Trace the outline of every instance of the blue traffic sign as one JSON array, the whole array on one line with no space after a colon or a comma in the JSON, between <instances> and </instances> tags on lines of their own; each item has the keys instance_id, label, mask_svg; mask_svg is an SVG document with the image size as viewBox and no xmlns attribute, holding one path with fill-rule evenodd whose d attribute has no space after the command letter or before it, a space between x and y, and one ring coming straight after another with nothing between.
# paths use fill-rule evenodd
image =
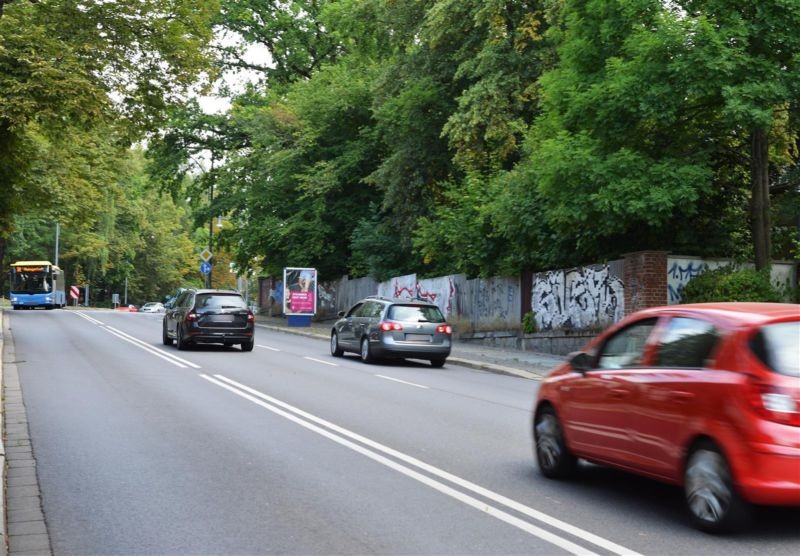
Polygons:
<instances>
[{"instance_id":1,"label":"blue traffic sign","mask_svg":"<svg viewBox=\"0 0 800 556\"><path fill-rule=\"evenodd\" d=\"M200 272L203 274L209 274L211 271L211 266L212 265L207 262L203 262L200 266Z\"/></svg>"}]
</instances>

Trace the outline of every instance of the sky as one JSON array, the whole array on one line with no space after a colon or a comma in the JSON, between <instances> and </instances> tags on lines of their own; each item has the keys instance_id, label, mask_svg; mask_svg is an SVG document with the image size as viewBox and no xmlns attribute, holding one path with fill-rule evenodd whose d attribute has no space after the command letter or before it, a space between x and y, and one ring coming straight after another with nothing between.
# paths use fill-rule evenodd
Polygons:
<instances>
[{"instance_id":1,"label":"sky","mask_svg":"<svg viewBox=\"0 0 800 556\"><path fill-rule=\"evenodd\" d=\"M261 75L257 72L250 70L224 72L219 82L214 86L214 90L218 91L220 87L229 89L234 95L243 92L246 84L256 82ZM198 102L205 113L224 113L231 107L230 98L215 94L205 96L198 96ZM244 61L251 63L264 64L264 60L270 60L268 49L262 45L250 44L245 52ZM221 45L232 45L243 40L227 37L220 37L216 42Z\"/></svg>"}]
</instances>

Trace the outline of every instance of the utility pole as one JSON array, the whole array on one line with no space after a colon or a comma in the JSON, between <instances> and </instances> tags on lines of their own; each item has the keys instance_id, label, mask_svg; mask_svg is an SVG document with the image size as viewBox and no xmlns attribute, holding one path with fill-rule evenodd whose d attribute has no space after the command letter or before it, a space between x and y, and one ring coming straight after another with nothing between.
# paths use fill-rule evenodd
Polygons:
<instances>
[{"instance_id":1,"label":"utility pole","mask_svg":"<svg viewBox=\"0 0 800 556\"><path fill-rule=\"evenodd\" d=\"M209 271L206 277L206 287L210 289L212 286L212 273L215 262L213 255L213 216L210 216L209 227L209 245L208 247L209 253L212 253L211 263ZM211 158L211 162L209 194L209 209L212 205L213 201L214 183L215 177L213 173L214 171L214 167L215 159L213 150L212 149Z\"/></svg>"},{"instance_id":2,"label":"utility pole","mask_svg":"<svg viewBox=\"0 0 800 556\"><path fill-rule=\"evenodd\" d=\"M56 224L55 247L54 265L58 267L59 257L59 250L60 228L60 224L58 221Z\"/></svg>"}]
</instances>

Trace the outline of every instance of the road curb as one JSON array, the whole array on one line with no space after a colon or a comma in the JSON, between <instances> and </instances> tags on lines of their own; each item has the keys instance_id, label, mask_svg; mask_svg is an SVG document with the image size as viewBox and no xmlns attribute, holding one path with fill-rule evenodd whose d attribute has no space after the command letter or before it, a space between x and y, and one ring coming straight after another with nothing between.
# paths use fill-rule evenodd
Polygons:
<instances>
[{"instance_id":1,"label":"road curb","mask_svg":"<svg viewBox=\"0 0 800 556\"><path fill-rule=\"evenodd\" d=\"M4 310L0 307L0 469L2 469L2 487L0 490L0 535L2 538L2 553L8 556L9 548L7 538L6 517L6 492L7 476L4 439L5 433L5 396L3 372L4 337L3 333L4 325Z\"/></svg>"},{"instance_id":2,"label":"road curb","mask_svg":"<svg viewBox=\"0 0 800 556\"><path fill-rule=\"evenodd\" d=\"M521 369L467 359L459 357L450 356L447 361L469 368L480 370L539 381L543 378L543 375L538 373ZM328 340L328 335L304 329L296 328L288 328L257 323L257 326L273 331L320 339Z\"/></svg>"}]
</instances>

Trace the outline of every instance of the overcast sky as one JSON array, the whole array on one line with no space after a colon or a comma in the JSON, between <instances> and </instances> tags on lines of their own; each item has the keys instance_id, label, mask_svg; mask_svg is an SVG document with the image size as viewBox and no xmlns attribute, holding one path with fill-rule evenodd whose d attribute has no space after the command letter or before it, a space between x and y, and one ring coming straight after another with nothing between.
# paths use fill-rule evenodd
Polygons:
<instances>
[{"instance_id":1,"label":"overcast sky","mask_svg":"<svg viewBox=\"0 0 800 556\"><path fill-rule=\"evenodd\" d=\"M236 72L225 72L220 80L214 87L215 91L225 85L234 95L243 92L246 84L257 81L260 76L258 72L250 70L241 70ZM198 96L198 100L203 111L207 113L222 113L228 110L231 105L229 97L224 97L213 94L209 96ZM261 45L250 45L244 56L246 62L263 65L265 60L270 60L268 49ZM218 41L222 44L235 44L231 38L224 38Z\"/></svg>"}]
</instances>

